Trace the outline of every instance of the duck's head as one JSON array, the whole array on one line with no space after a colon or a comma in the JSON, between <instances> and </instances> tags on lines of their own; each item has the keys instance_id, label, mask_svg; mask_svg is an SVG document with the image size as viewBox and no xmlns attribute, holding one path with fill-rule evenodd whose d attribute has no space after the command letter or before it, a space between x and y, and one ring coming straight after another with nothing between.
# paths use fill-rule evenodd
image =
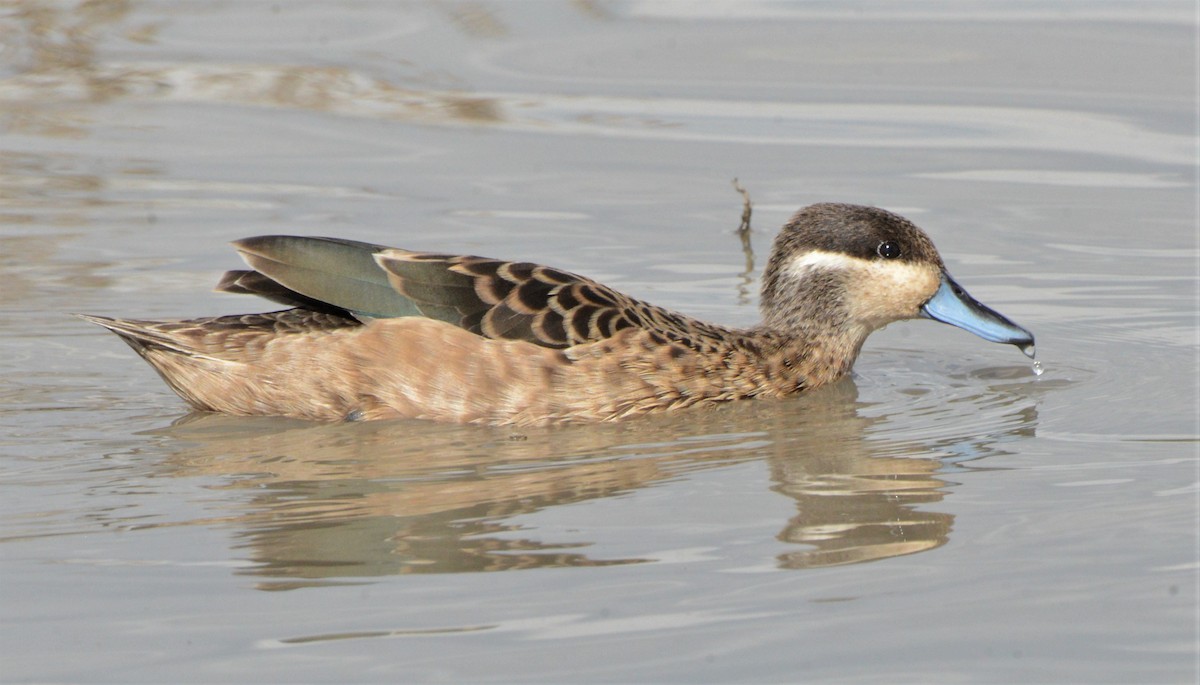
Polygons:
<instances>
[{"instance_id":1,"label":"duck's head","mask_svg":"<svg viewBox=\"0 0 1200 685\"><path fill-rule=\"evenodd\" d=\"M763 278L762 307L766 327L812 335L824 330L849 336L860 344L870 332L897 320L925 317L963 328L989 341L1016 345L1030 356L1035 342L1032 333L974 299L951 278L929 236L907 219L882 209L855 205L825 203L808 206L792 217L777 237Z\"/></svg>"}]
</instances>

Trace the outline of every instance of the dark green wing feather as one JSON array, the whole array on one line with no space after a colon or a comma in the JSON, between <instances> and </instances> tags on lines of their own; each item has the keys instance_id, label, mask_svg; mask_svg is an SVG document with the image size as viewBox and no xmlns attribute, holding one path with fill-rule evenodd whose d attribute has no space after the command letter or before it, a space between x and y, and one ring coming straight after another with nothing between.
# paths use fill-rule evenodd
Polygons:
<instances>
[{"instance_id":1,"label":"dark green wing feather","mask_svg":"<svg viewBox=\"0 0 1200 685\"><path fill-rule=\"evenodd\" d=\"M226 272L214 290L220 292L257 295L271 301L291 307L300 307L316 311L326 311L349 316L346 310L306 296L287 288L256 271L248 270L232 270Z\"/></svg>"},{"instance_id":2,"label":"dark green wing feather","mask_svg":"<svg viewBox=\"0 0 1200 685\"><path fill-rule=\"evenodd\" d=\"M362 318L380 318L420 315L408 299L398 296L389 284L386 276L375 262L374 255L386 247L343 239L285 236L262 236L237 241L232 244L252 268L287 291L342 309Z\"/></svg>"}]
</instances>

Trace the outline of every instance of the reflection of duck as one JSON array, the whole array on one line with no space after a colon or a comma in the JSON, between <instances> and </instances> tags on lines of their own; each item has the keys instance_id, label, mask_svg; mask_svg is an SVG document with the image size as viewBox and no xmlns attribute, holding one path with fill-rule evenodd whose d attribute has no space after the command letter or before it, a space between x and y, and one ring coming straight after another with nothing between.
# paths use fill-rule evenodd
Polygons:
<instances>
[{"instance_id":1,"label":"reflection of duck","mask_svg":"<svg viewBox=\"0 0 1200 685\"><path fill-rule=\"evenodd\" d=\"M782 541L812 545L814 549L797 550L780 556L780 564L787 568L808 568L856 563L920 552L940 546L946 542L954 516L950 514L918 509L918 505L941 501L946 482L936 476L942 465L939 460L926 457L877 456L869 459L849 460L841 450L826 450L806 457L777 460L772 463L777 491L796 499L800 511L789 522L779 537Z\"/></svg>"},{"instance_id":2,"label":"reflection of duck","mask_svg":"<svg viewBox=\"0 0 1200 685\"><path fill-rule=\"evenodd\" d=\"M754 461L768 466L772 490L794 501L795 515L779 524L778 538L787 544L776 559L782 568L805 568L875 560L934 548L946 542L954 515L929 509L944 497L943 460L987 458L1012 433L1027 430L1036 419L1023 393L974 408L990 427L982 433L942 430L933 439L878 429L879 418L865 416L850 380L782 403L736 403L704 415L704 435L684 413L645 417L629 422L561 427L533 427L514 435L509 429L460 427L412 421L327 425L275 419L250 420L196 413L164 431L174 452L159 468L164 476L219 478L245 497L225 496L222 517L192 523L232 527L253 565L242 570L274 589L394 574L471 572L654 562L662 548L652 547L632 557L606 556L591 547L590 529L549 533L538 526L554 508L629 495L695 472ZM670 550L671 530L638 530L631 535L662 539Z\"/></svg>"},{"instance_id":3,"label":"reflection of duck","mask_svg":"<svg viewBox=\"0 0 1200 685\"><path fill-rule=\"evenodd\" d=\"M779 234L763 278L761 326L743 331L707 324L628 297L582 277L532 264L413 252L345 240L270 236L235 243L254 270L228 273L220 289L261 295L296 307L275 313L163 322L85 317L118 333L157 370L175 391L197 408L242 415L267 414L326 420L413 417L487 424L531 424L570 420L607 420L650 411L759 396L781 397L838 380L849 371L868 333L896 320L925 316L963 327L985 338L1032 349L1032 334L974 300L949 277L931 240L910 221L881 209L821 203L799 211Z\"/></svg>"}]
</instances>

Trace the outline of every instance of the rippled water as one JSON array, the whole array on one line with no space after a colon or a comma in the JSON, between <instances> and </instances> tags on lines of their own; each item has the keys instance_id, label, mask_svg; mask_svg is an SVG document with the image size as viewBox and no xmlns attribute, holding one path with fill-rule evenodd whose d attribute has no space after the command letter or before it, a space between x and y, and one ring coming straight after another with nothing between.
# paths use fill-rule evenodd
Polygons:
<instances>
[{"instance_id":1,"label":"rippled water","mask_svg":"<svg viewBox=\"0 0 1200 685\"><path fill-rule=\"evenodd\" d=\"M0 11L0 348L0 677L7 681L792 682L801 681L1194 682L1197 677L1197 267L1194 8L1183 2L906 3L670 3L130 3L14 2ZM513 430L401 422L337 425L192 414L118 339L67 315L75 311L151 318L249 311L256 304L208 291L237 260L225 242L262 232L335 235L401 246L538 260L595 277L636 296L726 324L754 323L757 277L776 228L798 207L824 199L875 204L906 214L929 231L961 284L1037 334L1040 378L1020 353L926 321L897 324L870 339L851 380L802 397L600 425ZM734 176L753 198L753 255L744 255L734 232L742 211Z\"/></svg>"}]
</instances>

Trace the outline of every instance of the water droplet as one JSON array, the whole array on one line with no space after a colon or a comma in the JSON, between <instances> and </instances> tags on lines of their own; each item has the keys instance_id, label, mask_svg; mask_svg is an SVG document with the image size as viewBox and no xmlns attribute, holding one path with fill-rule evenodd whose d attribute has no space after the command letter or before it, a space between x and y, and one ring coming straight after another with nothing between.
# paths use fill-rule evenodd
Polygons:
<instances>
[{"instance_id":1,"label":"water droplet","mask_svg":"<svg viewBox=\"0 0 1200 685\"><path fill-rule=\"evenodd\" d=\"M1036 349L1034 344L1030 343L1031 344L1020 345L1019 348L1026 356L1033 360L1033 371L1036 376L1041 376L1044 372L1044 368L1041 362L1036 359Z\"/></svg>"}]
</instances>

